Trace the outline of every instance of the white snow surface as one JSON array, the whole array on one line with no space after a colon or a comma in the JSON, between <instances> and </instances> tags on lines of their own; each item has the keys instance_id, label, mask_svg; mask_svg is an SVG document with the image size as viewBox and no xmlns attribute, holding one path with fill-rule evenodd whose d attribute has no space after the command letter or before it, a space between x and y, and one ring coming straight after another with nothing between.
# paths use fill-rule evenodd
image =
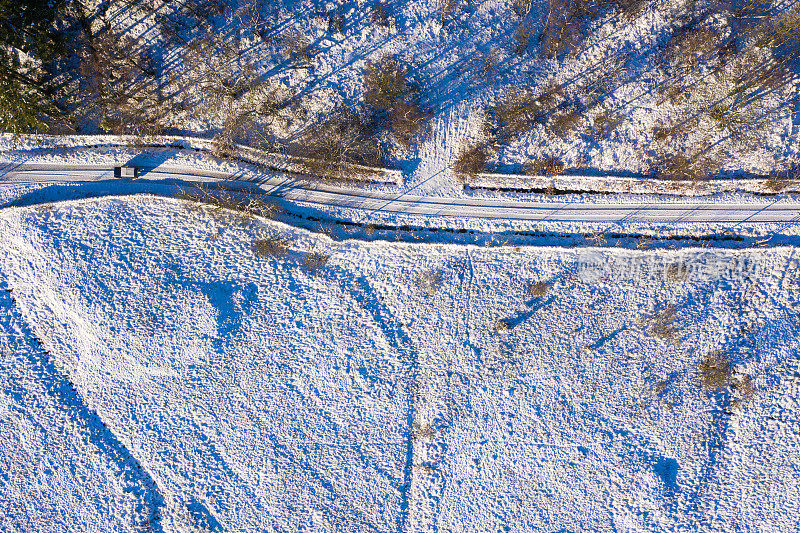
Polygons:
<instances>
[{"instance_id":1,"label":"white snow surface","mask_svg":"<svg viewBox=\"0 0 800 533\"><path fill-rule=\"evenodd\" d=\"M0 342L2 357L0 530L120 531L125 529L167 531L793 531L800 520L798 399L800 395L798 258L794 249L636 251L605 248L484 247L432 244L341 242L265 219L235 224L175 200L151 197L110 197L0 210ZM703 390L696 373L701 359L716 349L730 359L734 377L752 376L754 394ZM260 257L250 251L254 237L281 236L291 243L285 256ZM655 317L674 303L673 339L654 334ZM312 250L330 256L323 268L310 270L301 259ZM530 296L529 285L542 280L550 287L544 296Z\"/></svg>"}]
</instances>

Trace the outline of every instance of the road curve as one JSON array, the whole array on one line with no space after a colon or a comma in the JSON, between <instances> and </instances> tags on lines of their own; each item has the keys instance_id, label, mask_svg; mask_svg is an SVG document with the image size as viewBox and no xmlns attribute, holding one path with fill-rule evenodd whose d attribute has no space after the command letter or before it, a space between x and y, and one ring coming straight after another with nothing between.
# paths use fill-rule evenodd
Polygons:
<instances>
[{"instance_id":1,"label":"road curve","mask_svg":"<svg viewBox=\"0 0 800 533\"><path fill-rule=\"evenodd\" d=\"M721 223L733 226L744 223L800 223L800 198L789 196L753 196L744 201L727 200L723 198L647 197L638 202L635 196L606 197L602 202L586 202L575 196L565 196L563 201L552 197L540 202L536 197L515 199L493 198L423 196L405 192L385 192L367 188L357 189L276 176L253 176L167 167L144 169L143 180L208 183L238 181L256 187L265 195L308 204L351 208L372 212L449 217L561 222L652 223ZM96 182L114 179L113 170L106 166L76 165L7 165L0 168L0 184L43 182L57 183Z\"/></svg>"}]
</instances>

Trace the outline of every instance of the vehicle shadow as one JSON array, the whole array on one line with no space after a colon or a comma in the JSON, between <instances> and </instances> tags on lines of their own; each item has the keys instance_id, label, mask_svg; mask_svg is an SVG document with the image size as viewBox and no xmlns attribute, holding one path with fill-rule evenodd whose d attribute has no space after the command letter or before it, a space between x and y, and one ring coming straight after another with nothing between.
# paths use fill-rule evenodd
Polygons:
<instances>
[{"instance_id":1,"label":"vehicle shadow","mask_svg":"<svg viewBox=\"0 0 800 533\"><path fill-rule=\"evenodd\" d=\"M126 162L123 166L132 166L139 169L138 177L141 178L154 170L167 161L175 157L181 151L176 149L161 149L163 150L149 151L138 154ZM116 179L121 177L118 169L115 169L114 176Z\"/></svg>"}]
</instances>

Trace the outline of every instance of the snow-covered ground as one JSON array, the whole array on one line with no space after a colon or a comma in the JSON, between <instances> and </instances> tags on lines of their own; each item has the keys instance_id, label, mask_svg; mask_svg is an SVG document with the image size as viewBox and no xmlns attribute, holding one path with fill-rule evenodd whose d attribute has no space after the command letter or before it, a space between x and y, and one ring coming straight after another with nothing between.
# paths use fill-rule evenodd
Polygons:
<instances>
[{"instance_id":1,"label":"snow-covered ground","mask_svg":"<svg viewBox=\"0 0 800 533\"><path fill-rule=\"evenodd\" d=\"M0 210L0 290L2 366L0 527L6 530L300 531L792 531L800 520L798 402L800 394L798 257L794 248L646 251L599 248L494 247L350 241L340 242L274 221L223 217L176 200L151 197L111 197ZM730 382L717 392L704 389L699 379L701 362L717 352L730 361ZM257 238L285 238L290 245L285 255L261 256L251 250ZM306 259L311 252L329 257L321 268Z\"/></svg>"}]
</instances>

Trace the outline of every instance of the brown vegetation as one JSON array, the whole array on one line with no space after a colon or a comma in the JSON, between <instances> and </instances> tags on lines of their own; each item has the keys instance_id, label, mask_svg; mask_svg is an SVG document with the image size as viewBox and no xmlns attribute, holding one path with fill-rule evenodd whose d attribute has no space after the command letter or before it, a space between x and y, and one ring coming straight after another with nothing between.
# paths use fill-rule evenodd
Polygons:
<instances>
[{"instance_id":1,"label":"brown vegetation","mask_svg":"<svg viewBox=\"0 0 800 533\"><path fill-rule=\"evenodd\" d=\"M343 179L358 179L358 169L347 163L370 166L379 166L383 164L383 152L363 118L348 108L343 107L333 111L327 120L308 129L302 140L302 155L313 158L305 163L311 173L336 177Z\"/></svg>"},{"instance_id":2,"label":"brown vegetation","mask_svg":"<svg viewBox=\"0 0 800 533\"><path fill-rule=\"evenodd\" d=\"M531 296L536 298L541 297L546 295L549 289L549 287L547 283L540 281L532 284L528 287L528 291Z\"/></svg>"},{"instance_id":3,"label":"brown vegetation","mask_svg":"<svg viewBox=\"0 0 800 533\"><path fill-rule=\"evenodd\" d=\"M726 355L719 351L711 351L700 362L697 373L701 384L706 391L718 391L730 385L732 372L730 361Z\"/></svg>"},{"instance_id":4,"label":"brown vegetation","mask_svg":"<svg viewBox=\"0 0 800 533\"><path fill-rule=\"evenodd\" d=\"M674 304L668 304L663 310L653 316L648 331L650 335L657 337L663 340L672 341L676 341L677 332L674 326L674 323L677 317L678 307Z\"/></svg>"},{"instance_id":5,"label":"brown vegetation","mask_svg":"<svg viewBox=\"0 0 800 533\"><path fill-rule=\"evenodd\" d=\"M329 260L329 256L318 252L312 252L305 255L302 260L303 265L307 270L312 271L316 271L322 268Z\"/></svg>"},{"instance_id":6,"label":"brown vegetation","mask_svg":"<svg viewBox=\"0 0 800 533\"><path fill-rule=\"evenodd\" d=\"M479 144L475 145L467 145L462 148L453 166L453 170L457 176L461 178L468 177L474 177L478 174L485 171L489 155L488 150L485 145Z\"/></svg>"},{"instance_id":7,"label":"brown vegetation","mask_svg":"<svg viewBox=\"0 0 800 533\"><path fill-rule=\"evenodd\" d=\"M419 103L419 95L415 83L409 78L407 69L393 56L386 56L376 62L368 61L364 70L363 79L365 90L364 101L378 116L378 122L381 114L388 119L388 124L395 140L404 148L408 149L422 133L431 115L429 111L423 109Z\"/></svg>"},{"instance_id":8,"label":"brown vegetation","mask_svg":"<svg viewBox=\"0 0 800 533\"><path fill-rule=\"evenodd\" d=\"M283 255L287 252L289 245L288 240L278 236L266 234L254 240L251 246L251 248L254 254L260 257L266 257Z\"/></svg>"},{"instance_id":9,"label":"brown vegetation","mask_svg":"<svg viewBox=\"0 0 800 533\"><path fill-rule=\"evenodd\" d=\"M562 139L566 139L575 133L579 130L582 122L582 116L580 112L577 108L572 108L558 113L552 116L548 125L550 132Z\"/></svg>"},{"instance_id":10,"label":"brown vegetation","mask_svg":"<svg viewBox=\"0 0 800 533\"><path fill-rule=\"evenodd\" d=\"M537 176L535 175L555 176L563 174L564 170L564 165L561 160L554 156L547 156L542 158L538 158L525 165L526 174Z\"/></svg>"}]
</instances>

